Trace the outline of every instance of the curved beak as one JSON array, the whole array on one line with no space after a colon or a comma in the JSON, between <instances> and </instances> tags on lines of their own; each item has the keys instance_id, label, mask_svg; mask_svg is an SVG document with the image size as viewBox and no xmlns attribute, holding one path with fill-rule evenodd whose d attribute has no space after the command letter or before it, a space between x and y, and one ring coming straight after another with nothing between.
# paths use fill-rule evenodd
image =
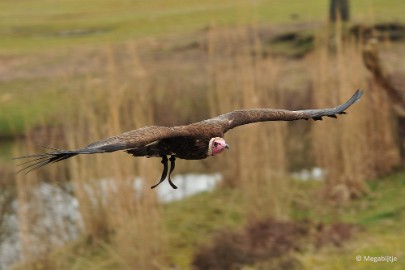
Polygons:
<instances>
[{"instance_id":1,"label":"curved beak","mask_svg":"<svg viewBox=\"0 0 405 270\"><path fill-rule=\"evenodd\" d=\"M225 148L229 150L230 150L230 148L228 144L225 144Z\"/></svg>"}]
</instances>

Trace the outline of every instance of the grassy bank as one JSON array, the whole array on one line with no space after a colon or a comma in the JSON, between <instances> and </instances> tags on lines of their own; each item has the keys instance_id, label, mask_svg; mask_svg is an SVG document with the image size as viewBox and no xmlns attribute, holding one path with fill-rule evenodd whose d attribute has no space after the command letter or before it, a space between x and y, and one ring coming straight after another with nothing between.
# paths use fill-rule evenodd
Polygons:
<instances>
[{"instance_id":1,"label":"grassy bank","mask_svg":"<svg viewBox=\"0 0 405 270\"><path fill-rule=\"evenodd\" d=\"M405 172L400 172L387 177L374 180L369 183L370 194L363 198L352 202L344 206L332 207L314 203L318 189L323 188L319 182L295 182L300 191L294 202L295 206L293 211L298 211L300 215L292 220L309 219L313 222L321 222L325 224L340 222L359 226L359 229L352 239L345 242L339 247L331 245L315 250L309 247L303 252L298 252L297 256L304 269L402 269L404 265L405 254L402 248L405 238L405 221L404 208ZM170 203L164 206L162 213L165 228L171 247L167 252L168 265L175 265L181 269L191 269L190 264L194 255L200 247L212 241L212 236L219 231L237 231L247 224L246 215L246 203L239 191L228 189L222 189L209 193L203 193L178 202ZM49 255L46 260L38 263L39 270L41 264L47 264L55 269L116 269L121 266L115 261L113 250L107 243L96 243L92 245L85 241L78 241ZM392 263L356 262L356 255L367 256L396 256L399 261ZM168 269L163 265L161 269Z\"/></svg>"}]
</instances>

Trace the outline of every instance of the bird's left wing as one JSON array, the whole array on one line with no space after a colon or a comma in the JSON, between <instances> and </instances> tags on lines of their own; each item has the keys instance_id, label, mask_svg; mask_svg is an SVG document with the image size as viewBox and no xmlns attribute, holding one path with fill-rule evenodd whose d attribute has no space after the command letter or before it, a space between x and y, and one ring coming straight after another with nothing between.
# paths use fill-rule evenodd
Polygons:
<instances>
[{"instance_id":1,"label":"bird's left wing","mask_svg":"<svg viewBox=\"0 0 405 270\"><path fill-rule=\"evenodd\" d=\"M213 123L217 123L222 126L223 132L224 133L233 128L243 125L251 123L269 121L290 121L304 119L322 120L324 116L336 118L338 114L345 114L345 110L358 101L363 94L363 90L357 90L349 100L342 104L333 108L321 109L312 109L291 111L282 109L248 109L238 110L215 117L206 121Z\"/></svg>"}]
</instances>

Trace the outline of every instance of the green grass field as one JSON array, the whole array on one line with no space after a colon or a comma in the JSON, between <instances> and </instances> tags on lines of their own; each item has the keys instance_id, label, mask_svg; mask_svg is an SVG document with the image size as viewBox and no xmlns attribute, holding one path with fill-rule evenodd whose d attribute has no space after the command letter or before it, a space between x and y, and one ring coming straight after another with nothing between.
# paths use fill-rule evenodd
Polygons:
<instances>
[{"instance_id":1,"label":"green grass field","mask_svg":"<svg viewBox=\"0 0 405 270\"><path fill-rule=\"evenodd\" d=\"M370 194L363 198L352 202L343 207L333 208L320 205L314 205L303 212L301 208L292 210L301 212L299 216L293 219L309 219L313 222L342 222L360 226L360 230L354 237L339 247L331 245L317 250L309 248L304 252L296 253L304 269L399 269L404 269L405 252L402 247L405 240L405 203L403 199L405 195L405 173L398 173L388 177L379 179L369 183ZM168 256L169 260L182 269L189 269L192 258L199 246L209 243L212 235L216 232L225 230L230 231L239 230L247 223L245 202L239 191L223 188L212 192L199 194L178 202L170 203L164 206L163 217L171 246ZM79 240L53 252L47 259L47 264L57 266L61 269L100 269L107 270L119 267L112 259L108 245L90 245L85 241ZM314 200L312 195L321 185L317 181L300 183L296 183L299 187L302 200ZM356 261L356 255L367 256L395 256L399 259L395 263ZM42 269L38 261L37 269ZM323 215L319 216L320 211Z\"/></svg>"},{"instance_id":2,"label":"green grass field","mask_svg":"<svg viewBox=\"0 0 405 270\"><path fill-rule=\"evenodd\" d=\"M8 0L0 2L0 33L2 37L0 41L0 55L18 55L30 52L47 51L73 45L112 43L126 41L134 38L183 33L197 30L212 24L221 25L267 23L276 24L326 21L328 8L327 1L284 1L280 0L258 1L239 0L235 1L196 1L174 0L135 1L123 0L118 1L106 0L92 1L64 0L55 2L47 0L31 1L15 1ZM394 0L357 0L352 2L352 22L369 21L403 21L402 11L405 7L405 2Z\"/></svg>"}]
</instances>

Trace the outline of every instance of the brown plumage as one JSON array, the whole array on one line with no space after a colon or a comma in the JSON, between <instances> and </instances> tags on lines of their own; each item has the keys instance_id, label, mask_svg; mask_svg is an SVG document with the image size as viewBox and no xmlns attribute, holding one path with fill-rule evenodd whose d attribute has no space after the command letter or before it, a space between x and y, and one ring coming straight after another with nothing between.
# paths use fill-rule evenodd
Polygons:
<instances>
[{"instance_id":1,"label":"brown plumage","mask_svg":"<svg viewBox=\"0 0 405 270\"><path fill-rule=\"evenodd\" d=\"M74 156L80 154L89 154L115 152L119 150L123 150L134 156L161 157L164 168L161 179L153 188L159 184L166 178L168 170L168 160L167 156L170 156L171 166L168 179L173 188L177 187L171 182L170 175L174 168L176 158L191 160L203 159L211 155L219 154L228 146L222 138L226 132L235 127L255 122L274 121L290 121L302 119L307 119L321 120L324 116L336 118L338 114L345 114L345 110L360 99L363 93L363 90L357 90L351 98L343 104L333 108L325 109L314 109L293 111L280 109L249 109L237 110L206 120L182 126L167 127L161 126L154 126L144 127L115 136L94 142L83 148L76 150L63 150L51 148L56 151L47 153L31 155L15 158L18 159L27 159L29 160L19 165L25 166L18 172L29 172L51 163L57 162Z\"/></svg>"}]
</instances>

